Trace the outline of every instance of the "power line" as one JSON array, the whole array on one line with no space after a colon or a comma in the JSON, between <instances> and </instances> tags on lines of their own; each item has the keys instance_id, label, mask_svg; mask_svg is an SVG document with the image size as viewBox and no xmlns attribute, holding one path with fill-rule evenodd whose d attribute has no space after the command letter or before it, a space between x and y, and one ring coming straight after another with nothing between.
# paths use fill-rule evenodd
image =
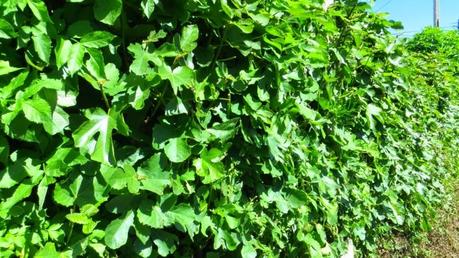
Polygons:
<instances>
[{"instance_id":1,"label":"power line","mask_svg":"<svg viewBox=\"0 0 459 258\"><path fill-rule=\"evenodd\" d=\"M376 10L375 12L378 12L390 4L393 0L388 0L385 4Z\"/></svg>"},{"instance_id":2,"label":"power line","mask_svg":"<svg viewBox=\"0 0 459 258\"><path fill-rule=\"evenodd\" d=\"M405 31L403 31L399 33L395 34L395 36L399 36L408 34L409 35L413 35L419 33L423 31L423 29L419 29L421 30ZM437 28L444 29L454 29L458 28L454 25L455 26L450 25L452 26L445 26L439 27Z\"/></svg>"}]
</instances>

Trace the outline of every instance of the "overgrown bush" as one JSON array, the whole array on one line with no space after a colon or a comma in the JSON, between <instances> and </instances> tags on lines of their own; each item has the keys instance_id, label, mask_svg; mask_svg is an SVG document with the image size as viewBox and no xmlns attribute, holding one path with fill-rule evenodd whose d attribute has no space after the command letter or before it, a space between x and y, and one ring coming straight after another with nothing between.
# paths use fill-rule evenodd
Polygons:
<instances>
[{"instance_id":1,"label":"overgrown bush","mask_svg":"<svg viewBox=\"0 0 459 258\"><path fill-rule=\"evenodd\" d=\"M442 174L447 179L452 176L457 178L459 163L458 143L459 139L459 63L459 31L446 31L436 28L427 28L408 40L406 44L409 55L406 60L409 64L414 92L412 94L418 96L415 104L419 110L416 115L415 123L424 128L420 129L429 140L428 143L431 146L425 148L427 152L431 152L428 156L433 157L439 178ZM431 42L437 42L437 45L430 45Z\"/></svg>"},{"instance_id":2,"label":"overgrown bush","mask_svg":"<svg viewBox=\"0 0 459 258\"><path fill-rule=\"evenodd\" d=\"M191 257L305 257L340 256L346 249L350 238L363 254L373 254L380 238L394 231L413 232L428 228L429 211L442 194L441 179L451 172L435 151L455 135L452 129L446 136L436 137L444 124L444 110L451 110L448 102L433 105L436 94L434 86L429 94L419 90L414 82L422 79L426 88L435 77L413 73L414 65L405 57L409 52L395 42L388 29L399 25L369 11L369 6L356 0L338 1L325 11L320 0L71 0L65 1L7 0L0 3L0 99L1 117L0 158L3 168L0 174L0 255L5 256L155 257L160 256ZM449 156L454 148L442 148Z\"/></svg>"}]
</instances>

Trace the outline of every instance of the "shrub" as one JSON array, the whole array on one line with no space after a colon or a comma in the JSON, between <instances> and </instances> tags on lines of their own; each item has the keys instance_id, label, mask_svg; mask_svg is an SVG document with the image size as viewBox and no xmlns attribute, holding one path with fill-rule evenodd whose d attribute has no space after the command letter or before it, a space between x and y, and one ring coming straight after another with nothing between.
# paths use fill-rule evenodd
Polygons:
<instances>
[{"instance_id":1,"label":"shrub","mask_svg":"<svg viewBox=\"0 0 459 258\"><path fill-rule=\"evenodd\" d=\"M437 109L427 97L415 88L411 63L402 58L408 52L396 42L387 29L400 25L368 11L369 6L356 0L338 1L325 12L321 1L287 0L167 0L70 0L66 1L8 0L0 3L0 101L1 115L0 159L3 169L0 175L0 251L3 256L134 256L218 257L222 256L267 257L337 256L345 252L348 238L364 253L374 253L378 240L392 231L410 232L428 228L427 220L431 207L441 196L441 180L450 170L433 162L435 152L429 141L442 124L440 111L426 120L416 120ZM445 143L439 138L437 147Z\"/></svg>"}]
</instances>

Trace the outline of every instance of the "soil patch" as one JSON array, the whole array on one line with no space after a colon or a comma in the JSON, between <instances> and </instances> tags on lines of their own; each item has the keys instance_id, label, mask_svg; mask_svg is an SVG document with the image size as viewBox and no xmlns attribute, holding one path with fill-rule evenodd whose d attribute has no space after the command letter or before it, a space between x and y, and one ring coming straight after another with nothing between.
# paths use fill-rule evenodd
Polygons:
<instances>
[{"instance_id":1,"label":"soil patch","mask_svg":"<svg viewBox=\"0 0 459 258\"><path fill-rule=\"evenodd\" d=\"M379 253L381 258L403 258L408 257L431 258L435 258L439 257L444 258L459 258L459 181L454 186L450 188L453 193L450 200L445 201L445 206L440 208L438 215L432 223L432 231L428 233L425 239L418 244L413 244L406 236L396 236L387 243L385 243L392 248L388 249L381 249Z\"/></svg>"}]
</instances>

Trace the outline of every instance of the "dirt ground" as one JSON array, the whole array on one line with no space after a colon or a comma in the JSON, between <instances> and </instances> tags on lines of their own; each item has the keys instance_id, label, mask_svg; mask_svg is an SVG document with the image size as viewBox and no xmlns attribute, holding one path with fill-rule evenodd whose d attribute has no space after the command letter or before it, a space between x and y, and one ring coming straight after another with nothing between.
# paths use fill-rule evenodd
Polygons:
<instances>
[{"instance_id":1,"label":"dirt ground","mask_svg":"<svg viewBox=\"0 0 459 258\"><path fill-rule=\"evenodd\" d=\"M432 230L422 242L415 246L409 242L405 237L395 237L393 240L395 248L391 250L380 250L380 257L385 258L437 258L459 258L459 183L451 187L455 193L450 200L440 209L439 213L434 222L432 222Z\"/></svg>"},{"instance_id":2,"label":"dirt ground","mask_svg":"<svg viewBox=\"0 0 459 258\"><path fill-rule=\"evenodd\" d=\"M455 186L455 193L452 202L453 205L441 211L439 218L434 225L434 230L429 234L428 239L430 241L427 241L421 245L421 249L426 249L431 257L458 258L459 256L459 186Z\"/></svg>"}]
</instances>

